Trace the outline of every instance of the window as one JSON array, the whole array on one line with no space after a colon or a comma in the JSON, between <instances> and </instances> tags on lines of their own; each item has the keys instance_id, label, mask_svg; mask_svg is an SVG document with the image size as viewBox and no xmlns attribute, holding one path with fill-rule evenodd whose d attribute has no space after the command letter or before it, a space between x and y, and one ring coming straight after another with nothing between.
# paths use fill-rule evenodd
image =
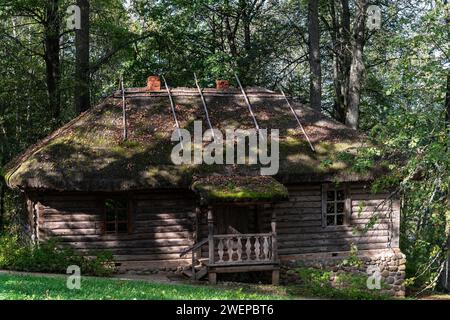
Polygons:
<instances>
[{"instance_id":1,"label":"window","mask_svg":"<svg viewBox=\"0 0 450 320\"><path fill-rule=\"evenodd\" d=\"M349 200L348 193L346 188L342 186L338 187L334 187L330 185L324 185L322 191L323 192L322 197L323 226L335 226L344 225L346 222L346 218L349 212Z\"/></svg>"},{"instance_id":2,"label":"window","mask_svg":"<svg viewBox=\"0 0 450 320\"><path fill-rule=\"evenodd\" d=\"M128 202L126 198L108 198L104 200L105 227L105 233L110 234L115 234L128 233L129 221L129 211Z\"/></svg>"}]
</instances>

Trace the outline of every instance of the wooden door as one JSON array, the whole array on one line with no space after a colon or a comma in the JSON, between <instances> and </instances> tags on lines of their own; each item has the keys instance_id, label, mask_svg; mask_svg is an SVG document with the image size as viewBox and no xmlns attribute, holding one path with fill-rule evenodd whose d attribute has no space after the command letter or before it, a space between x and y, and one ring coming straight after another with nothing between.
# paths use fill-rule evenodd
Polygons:
<instances>
[{"instance_id":1,"label":"wooden door","mask_svg":"<svg viewBox=\"0 0 450 320\"><path fill-rule=\"evenodd\" d=\"M233 233L232 229L236 230L240 233L257 233L257 210L255 206L219 206L214 208L214 218L215 222L214 227L214 234L228 234Z\"/></svg>"}]
</instances>

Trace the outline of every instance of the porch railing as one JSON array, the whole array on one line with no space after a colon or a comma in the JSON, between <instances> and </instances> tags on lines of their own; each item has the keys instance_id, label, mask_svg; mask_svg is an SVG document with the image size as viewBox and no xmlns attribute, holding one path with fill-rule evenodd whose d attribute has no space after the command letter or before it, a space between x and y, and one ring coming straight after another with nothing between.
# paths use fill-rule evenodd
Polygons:
<instances>
[{"instance_id":1,"label":"porch railing","mask_svg":"<svg viewBox=\"0 0 450 320\"><path fill-rule=\"evenodd\" d=\"M250 264L254 264L273 263L277 261L276 250L276 239L274 233L260 233L258 234L234 234L214 235L212 238L213 247L214 249L210 251L214 252L213 256L210 255L209 259L209 263L213 265L227 265Z\"/></svg>"}]
</instances>

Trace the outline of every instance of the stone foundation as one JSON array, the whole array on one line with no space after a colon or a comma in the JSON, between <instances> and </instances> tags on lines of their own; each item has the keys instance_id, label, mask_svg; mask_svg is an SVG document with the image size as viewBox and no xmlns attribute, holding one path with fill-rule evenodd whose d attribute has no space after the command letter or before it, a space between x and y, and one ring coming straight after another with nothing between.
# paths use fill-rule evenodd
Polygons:
<instances>
[{"instance_id":1,"label":"stone foundation","mask_svg":"<svg viewBox=\"0 0 450 320\"><path fill-rule=\"evenodd\" d=\"M297 267L311 267L321 269L325 269L331 271L330 283L333 285L335 276L343 272L348 272L374 278L379 274L381 279L381 286L380 293L382 293L397 297L405 297L405 291L404 283L405 277L405 266L406 262L405 255L398 249L388 249L390 250L362 251L349 260L351 256L350 252L344 252L325 254L319 254L301 255L282 258L281 275L281 284L300 282L298 276L294 273L288 273L288 271ZM351 260L356 258L358 263L349 263Z\"/></svg>"},{"instance_id":2,"label":"stone foundation","mask_svg":"<svg viewBox=\"0 0 450 320\"><path fill-rule=\"evenodd\" d=\"M122 261L116 264L116 269L117 273L122 274L126 273L133 274L142 274L140 275L163 273L180 274L185 270L190 268L190 260L181 260L165 261L138 261L140 262L132 261Z\"/></svg>"}]
</instances>

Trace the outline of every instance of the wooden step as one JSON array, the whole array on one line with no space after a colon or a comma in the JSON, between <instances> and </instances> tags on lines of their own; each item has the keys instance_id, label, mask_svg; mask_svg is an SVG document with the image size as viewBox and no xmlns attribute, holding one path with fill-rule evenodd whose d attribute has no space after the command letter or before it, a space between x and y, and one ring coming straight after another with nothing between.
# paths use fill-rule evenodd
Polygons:
<instances>
[{"instance_id":1,"label":"wooden step","mask_svg":"<svg viewBox=\"0 0 450 320\"><path fill-rule=\"evenodd\" d=\"M196 274L196 280L200 280L208 274L208 269L205 267L203 267L203 268L199 270Z\"/></svg>"},{"instance_id":2,"label":"wooden step","mask_svg":"<svg viewBox=\"0 0 450 320\"><path fill-rule=\"evenodd\" d=\"M182 274L185 276L186 276L191 279L198 280L200 280L208 274L208 270L207 267L201 266L196 266L195 269L195 279L194 279L192 271L192 269L183 270Z\"/></svg>"},{"instance_id":3,"label":"wooden step","mask_svg":"<svg viewBox=\"0 0 450 320\"><path fill-rule=\"evenodd\" d=\"M209 262L209 258L202 258L198 259L198 261L201 265L206 266L208 266Z\"/></svg>"},{"instance_id":4,"label":"wooden step","mask_svg":"<svg viewBox=\"0 0 450 320\"><path fill-rule=\"evenodd\" d=\"M182 274L185 276L187 276L187 277L192 279L192 273L191 269L187 269L189 270L183 270Z\"/></svg>"}]
</instances>

